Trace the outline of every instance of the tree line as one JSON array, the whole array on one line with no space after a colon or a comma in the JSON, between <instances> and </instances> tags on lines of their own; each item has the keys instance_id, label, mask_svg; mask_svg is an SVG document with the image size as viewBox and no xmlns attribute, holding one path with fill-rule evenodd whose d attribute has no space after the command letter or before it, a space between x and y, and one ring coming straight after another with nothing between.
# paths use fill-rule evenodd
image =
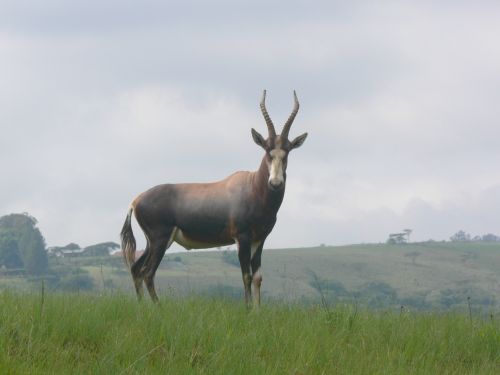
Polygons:
<instances>
[{"instance_id":1,"label":"tree line","mask_svg":"<svg viewBox=\"0 0 500 375\"><path fill-rule=\"evenodd\" d=\"M491 233L485 234L481 236L477 235L476 236L472 236L464 231L462 230L457 231L454 235L450 237L450 241L455 242L500 242L500 237L496 235Z\"/></svg>"},{"instance_id":2,"label":"tree line","mask_svg":"<svg viewBox=\"0 0 500 375\"><path fill-rule=\"evenodd\" d=\"M45 240L40 230L37 226L38 222L35 218L27 213L14 213L0 217L0 274L9 275L24 275L30 278L42 276L45 278L57 274L59 278L67 274L56 268L49 267L49 255L55 257L62 254L64 250L81 250L81 256L90 257L109 257L109 251L120 247L115 242L106 242L86 247L82 249L76 244L72 243L63 247L53 247L47 250Z\"/></svg>"},{"instance_id":3,"label":"tree line","mask_svg":"<svg viewBox=\"0 0 500 375\"><path fill-rule=\"evenodd\" d=\"M468 233L462 230L459 230L448 239L452 242L489 242L487 243L496 242L500 242L500 236L490 233L482 235L478 235L472 236ZM403 231L395 233L391 233L386 241L387 244L405 244L410 243L410 236L413 231L412 229L404 229ZM431 242L433 240L428 240Z\"/></svg>"}]
</instances>

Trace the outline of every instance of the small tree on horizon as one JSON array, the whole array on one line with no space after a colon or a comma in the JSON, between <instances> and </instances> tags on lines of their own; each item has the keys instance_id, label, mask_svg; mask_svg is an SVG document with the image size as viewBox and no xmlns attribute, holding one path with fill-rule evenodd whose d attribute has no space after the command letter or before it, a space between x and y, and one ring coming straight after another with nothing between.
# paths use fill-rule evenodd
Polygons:
<instances>
[{"instance_id":1,"label":"small tree on horizon","mask_svg":"<svg viewBox=\"0 0 500 375\"><path fill-rule=\"evenodd\" d=\"M462 230L457 231L454 235L450 237L450 241L453 242L467 242L471 240L471 235Z\"/></svg>"},{"instance_id":2,"label":"small tree on horizon","mask_svg":"<svg viewBox=\"0 0 500 375\"><path fill-rule=\"evenodd\" d=\"M413 231L412 229L404 229L403 232L406 233L407 239L408 244L410 241L410 236Z\"/></svg>"},{"instance_id":3,"label":"small tree on horizon","mask_svg":"<svg viewBox=\"0 0 500 375\"><path fill-rule=\"evenodd\" d=\"M406 242L406 237L405 239L406 233L391 233L393 234L389 234L389 237L387 241L388 244L405 244Z\"/></svg>"}]
</instances>

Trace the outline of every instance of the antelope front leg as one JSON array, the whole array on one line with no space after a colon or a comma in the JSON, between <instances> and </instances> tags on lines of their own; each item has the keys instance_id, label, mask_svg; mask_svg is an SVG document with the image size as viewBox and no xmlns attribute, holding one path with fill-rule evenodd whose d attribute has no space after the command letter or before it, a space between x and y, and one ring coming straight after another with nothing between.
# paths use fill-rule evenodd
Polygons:
<instances>
[{"instance_id":1,"label":"antelope front leg","mask_svg":"<svg viewBox=\"0 0 500 375\"><path fill-rule=\"evenodd\" d=\"M254 308L258 308L260 305L260 290L262 282L261 265L261 260L263 245L263 243L261 243L256 250L251 259L252 278L252 282L254 289L253 300Z\"/></svg>"},{"instance_id":2,"label":"antelope front leg","mask_svg":"<svg viewBox=\"0 0 500 375\"><path fill-rule=\"evenodd\" d=\"M251 301L251 285L252 281L251 270L251 250L250 241L243 239L238 239L238 254L242 275L245 293L245 302L248 308L250 307Z\"/></svg>"}]
</instances>

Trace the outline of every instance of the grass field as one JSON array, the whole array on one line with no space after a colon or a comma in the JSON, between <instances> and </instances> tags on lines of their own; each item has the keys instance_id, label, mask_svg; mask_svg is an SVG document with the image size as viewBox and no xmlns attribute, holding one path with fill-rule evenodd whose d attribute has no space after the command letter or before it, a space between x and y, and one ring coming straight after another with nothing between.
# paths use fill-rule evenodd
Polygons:
<instances>
[{"instance_id":1,"label":"grass field","mask_svg":"<svg viewBox=\"0 0 500 375\"><path fill-rule=\"evenodd\" d=\"M0 293L0 374L496 374L500 373L500 325L499 320L472 318L465 314L412 313L407 311L400 313L372 312L341 304L330 310L319 305L267 304L258 311L247 311L241 302L219 299L197 298L165 298L159 308L148 302L139 303L130 295L114 294L104 295L50 294L24 294L4 291Z\"/></svg>"}]
</instances>

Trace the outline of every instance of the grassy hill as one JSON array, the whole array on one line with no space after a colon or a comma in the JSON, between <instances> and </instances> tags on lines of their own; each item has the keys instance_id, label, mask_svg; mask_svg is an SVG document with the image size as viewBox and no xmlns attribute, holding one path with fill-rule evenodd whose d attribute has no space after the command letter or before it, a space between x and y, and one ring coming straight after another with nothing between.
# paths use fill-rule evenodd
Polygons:
<instances>
[{"instance_id":1,"label":"grassy hill","mask_svg":"<svg viewBox=\"0 0 500 375\"><path fill-rule=\"evenodd\" d=\"M473 309L480 309L485 312L498 309L500 292L500 243L458 243L428 242L403 245L353 245L349 246L264 250L263 259L263 296L268 300L291 302L301 301L306 302L325 300L331 305L338 302L365 305L372 307L399 309L401 304L409 308L430 309L468 309L468 296ZM217 252L167 253L157 273L157 288L162 296L213 295L241 298L242 294L241 272L238 265L236 252ZM73 269L88 273L92 277L95 292L114 291L122 293L133 293L131 279L120 258L90 257L84 258L52 258L50 262L51 268L66 271ZM40 282L29 283L25 280L1 278L0 286L25 289L40 288Z\"/></svg>"},{"instance_id":2,"label":"grassy hill","mask_svg":"<svg viewBox=\"0 0 500 375\"><path fill-rule=\"evenodd\" d=\"M203 298L166 298L159 307L149 302L138 303L133 296L120 294L68 294L14 293L0 291L0 374L307 374L500 374L500 327L498 319L471 319L465 314L416 313L405 311L398 313L376 312L340 305L330 309L325 307L269 303L259 311L247 311L242 304L230 300Z\"/></svg>"},{"instance_id":3,"label":"grassy hill","mask_svg":"<svg viewBox=\"0 0 500 375\"><path fill-rule=\"evenodd\" d=\"M397 306L401 304L425 308L440 307L447 308L465 306L468 296L476 307L498 307L497 298L500 294L500 248L499 244L461 243L424 243L405 245L354 245L350 246L268 250L263 254L263 272L264 276L263 293L268 299L287 301L316 300L322 296L333 302L363 302L374 307ZM205 253L192 253L170 256L163 263L157 275L159 289L164 293L183 294L195 292L209 294L241 295L242 285L236 252L224 255L219 252ZM130 290L130 278L116 280L115 284ZM171 261L175 256L180 262Z\"/></svg>"}]
</instances>

